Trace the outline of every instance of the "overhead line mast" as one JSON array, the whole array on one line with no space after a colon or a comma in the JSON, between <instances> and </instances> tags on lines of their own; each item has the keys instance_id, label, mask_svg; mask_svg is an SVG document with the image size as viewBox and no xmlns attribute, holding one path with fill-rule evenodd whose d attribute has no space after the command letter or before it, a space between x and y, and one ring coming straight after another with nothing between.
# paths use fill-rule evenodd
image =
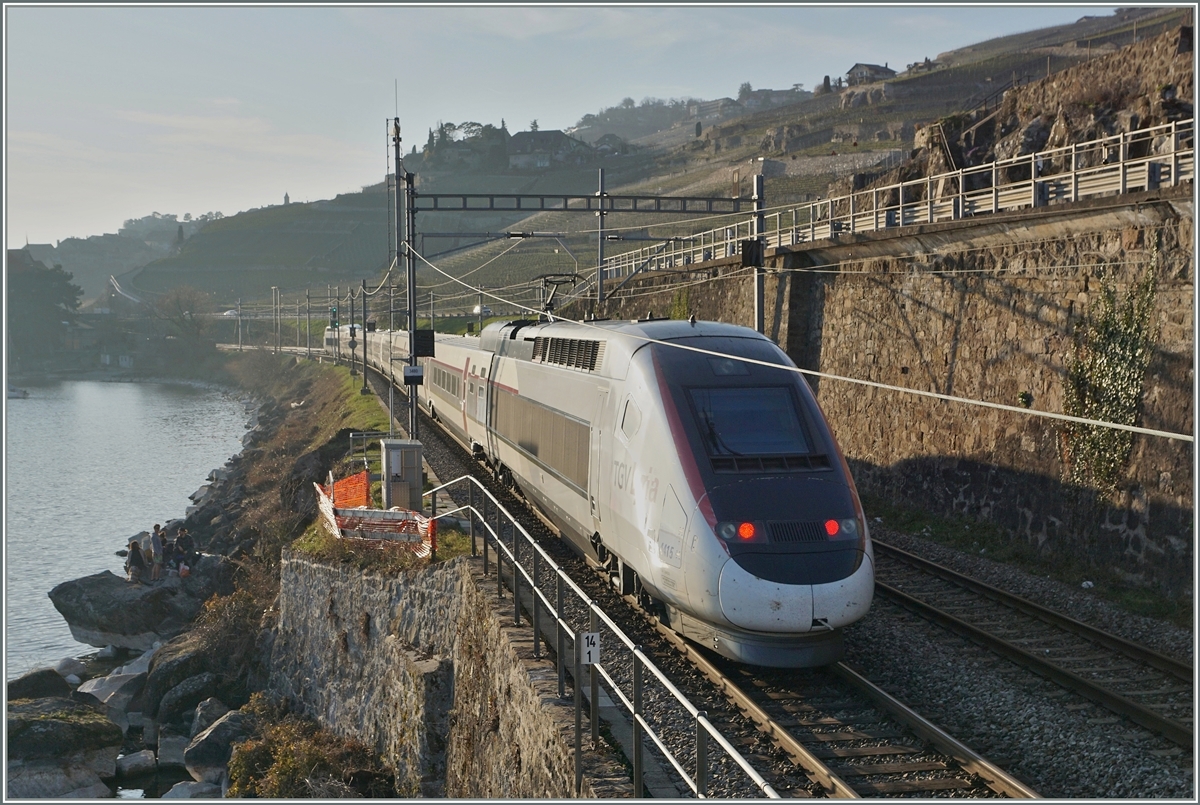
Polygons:
<instances>
[{"instance_id":1,"label":"overhead line mast","mask_svg":"<svg viewBox=\"0 0 1200 805\"><path fill-rule=\"evenodd\" d=\"M414 179L413 175L404 169L402 159L401 130L399 118L395 117L393 123L393 141L395 152L396 178L396 207L397 215L396 230L397 234L396 253L401 254L401 231L403 230L404 253L406 257L406 275L409 347L408 352L408 367L417 367L416 342L416 289L415 276L416 264L414 248L415 217L416 213ZM409 439L418 440L417 397L415 386L410 382L415 379L406 372L405 377L409 402ZM401 179L403 179L403 200L401 196Z\"/></svg>"}]
</instances>

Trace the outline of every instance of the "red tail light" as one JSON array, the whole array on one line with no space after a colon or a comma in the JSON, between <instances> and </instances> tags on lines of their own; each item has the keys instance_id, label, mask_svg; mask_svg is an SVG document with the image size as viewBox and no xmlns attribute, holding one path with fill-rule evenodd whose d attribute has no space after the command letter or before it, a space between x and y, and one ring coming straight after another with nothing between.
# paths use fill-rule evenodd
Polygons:
<instances>
[{"instance_id":1,"label":"red tail light","mask_svg":"<svg viewBox=\"0 0 1200 805\"><path fill-rule=\"evenodd\" d=\"M753 539L756 533L756 528L752 522L743 522L738 527L737 533L740 538L744 540L748 540Z\"/></svg>"}]
</instances>

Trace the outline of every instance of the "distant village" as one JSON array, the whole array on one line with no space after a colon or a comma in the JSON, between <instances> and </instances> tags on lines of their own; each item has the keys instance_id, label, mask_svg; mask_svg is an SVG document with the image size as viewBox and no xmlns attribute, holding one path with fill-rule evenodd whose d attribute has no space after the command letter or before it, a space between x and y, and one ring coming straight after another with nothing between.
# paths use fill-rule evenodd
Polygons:
<instances>
[{"instance_id":1,"label":"distant village","mask_svg":"<svg viewBox=\"0 0 1200 805\"><path fill-rule=\"evenodd\" d=\"M611 156L635 152L639 147L634 143L642 127L649 134L662 129L661 120L649 120L652 104L635 105L631 98L606 112L627 112L614 121L613 115L602 121L595 115L585 115L578 125L566 130L538 130L535 120L528 130L509 135L503 122L500 129L464 123L465 130L455 126L449 138L444 131L430 132L430 141L420 156L427 158L424 166L471 170L486 167L505 167L511 170L541 170L570 165L582 165ZM689 99L682 102L658 102L658 106L668 106L672 118L667 127L696 127L695 136L699 137L705 126L744 114L798 103L814 96L889 80L901 75L886 65L855 63L843 76L831 81L827 75L822 84L810 92L797 83L788 89L752 89L749 84L743 84L737 98L724 97L712 100ZM907 65L904 75L913 75L941 69L941 63L926 59ZM495 158L497 138L503 139L506 162L498 164ZM626 137L613 133L613 129L627 131Z\"/></svg>"}]
</instances>

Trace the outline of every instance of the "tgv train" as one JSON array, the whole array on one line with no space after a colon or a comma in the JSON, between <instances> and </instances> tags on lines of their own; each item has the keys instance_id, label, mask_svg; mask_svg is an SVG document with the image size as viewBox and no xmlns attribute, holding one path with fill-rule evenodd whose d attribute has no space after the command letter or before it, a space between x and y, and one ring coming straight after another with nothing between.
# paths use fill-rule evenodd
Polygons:
<instances>
[{"instance_id":1,"label":"tgv train","mask_svg":"<svg viewBox=\"0 0 1200 805\"><path fill-rule=\"evenodd\" d=\"M841 628L866 615L874 594L873 554L866 521L849 469L807 383L798 373L779 368L795 366L775 344L753 330L719 323L658 320L589 322L520 320L490 323L479 336L436 336L434 358L423 358L424 384L418 387L420 405L455 438L525 495L577 550L606 571L619 591L660 601L671 627L683 636L737 661L773 667L807 667L832 663L843 656ZM367 333L368 363L385 371L391 357L407 358L407 332ZM348 358L349 327L326 331L325 349Z\"/></svg>"}]
</instances>

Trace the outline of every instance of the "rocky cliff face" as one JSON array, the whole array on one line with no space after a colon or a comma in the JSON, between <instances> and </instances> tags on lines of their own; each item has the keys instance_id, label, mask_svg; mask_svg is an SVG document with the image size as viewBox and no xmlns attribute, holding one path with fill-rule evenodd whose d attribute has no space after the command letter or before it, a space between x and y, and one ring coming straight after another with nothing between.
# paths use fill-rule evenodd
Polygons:
<instances>
[{"instance_id":1,"label":"rocky cliff face","mask_svg":"<svg viewBox=\"0 0 1200 805\"><path fill-rule=\"evenodd\" d=\"M1194 100L1192 27L1181 27L1006 92L999 107L953 116L916 131L914 158L900 167L874 177L848 177L830 186L830 196L844 195L863 187L879 187L983 164L1139 130L1192 117ZM912 188L919 198L923 188ZM1088 155L1078 166L1087 167Z\"/></svg>"}]
</instances>

